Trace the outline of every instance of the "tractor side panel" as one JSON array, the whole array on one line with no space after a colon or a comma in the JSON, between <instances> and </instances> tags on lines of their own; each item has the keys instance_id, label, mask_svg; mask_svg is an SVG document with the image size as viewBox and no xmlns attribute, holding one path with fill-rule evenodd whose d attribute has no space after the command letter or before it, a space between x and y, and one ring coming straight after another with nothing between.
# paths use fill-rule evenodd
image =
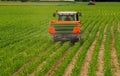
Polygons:
<instances>
[{"instance_id":1,"label":"tractor side panel","mask_svg":"<svg viewBox=\"0 0 120 76\"><path fill-rule=\"evenodd\" d=\"M51 25L55 28L56 34L72 34L72 31L75 26L75 24L53 24Z\"/></svg>"}]
</instances>

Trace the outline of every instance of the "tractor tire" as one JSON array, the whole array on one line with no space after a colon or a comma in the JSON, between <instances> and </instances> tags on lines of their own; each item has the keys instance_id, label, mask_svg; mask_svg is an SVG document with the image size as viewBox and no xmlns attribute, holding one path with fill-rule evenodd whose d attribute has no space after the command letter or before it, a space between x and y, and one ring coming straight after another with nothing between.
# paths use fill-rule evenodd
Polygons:
<instances>
[{"instance_id":1,"label":"tractor tire","mask_svg":"<svg viewBox=\"0 0 120 76\"><path fill-rule=\"evenodd\" d=\"M54 42L58 42L58 40L54 38L53 39Z\"/></svg>"},{"instance_id":2,"label":"tractor tire","mask_svg":"<svg viewBox=\"0 0 120 76\"><path fill-rule=\"evenodd\" d=\"M71 43L74 44L76 44L74 43L79 41L79 38L75 38L71 40Z\"/></svg>"}]
</instances>

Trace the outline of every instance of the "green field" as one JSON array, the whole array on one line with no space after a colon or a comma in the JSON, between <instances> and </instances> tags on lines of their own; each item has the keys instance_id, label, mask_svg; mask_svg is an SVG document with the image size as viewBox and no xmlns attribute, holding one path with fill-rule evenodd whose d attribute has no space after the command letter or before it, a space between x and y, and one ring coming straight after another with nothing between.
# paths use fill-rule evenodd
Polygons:
<instances>
[{"instance_id":1,"label":"green field","mask_svg":"<svg viewBox=\"0 0 120 76\"><path fill-rule=\"evenodd\" d=\"M88 6L87 3L82 3L68 2L70 3L64 2L66 3L60 2L55 2L47 3L43 2L33 3L24 3L16 2L18 3L10 2L4 2L0 3L0 76L119 76L120 74L120 3L112 3L114 2L108 3L109 2L103 3L99 3L99 2L94 6ZM56 9L62 11L79 11L82 13L82 17L79 18L82 22L81 28L82 30L82 41L77 42L73 45L70 44L70 42L66 42L62 44L59 42L54 43L51 37L48 33L48 25L51 19L56 19L52 17L53 11L54 13Z\"/></svg>"}]
</instances>

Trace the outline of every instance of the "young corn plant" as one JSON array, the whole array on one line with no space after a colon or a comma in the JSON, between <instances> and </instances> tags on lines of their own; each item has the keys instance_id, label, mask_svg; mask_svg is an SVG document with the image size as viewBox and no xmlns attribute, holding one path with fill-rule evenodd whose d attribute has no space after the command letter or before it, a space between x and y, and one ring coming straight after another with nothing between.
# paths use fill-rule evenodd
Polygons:
<instances>
[{"instance_id":1,"label":"young corn plant","mask_svg":"<svg viewBox=\"0 0 120 76\"><path fill-rule=\"evenodd\" d=\"M56 50L60 48L61 44L59 41L58 43L57 43L46 50L41 53L38 54L39 58L34 60L32 60L32 62L27 66L23 68L25 69L21 70L23 71L19 73L16 75L22 76L20 75L24 76L33 72L36 67L41 63L47 59L48 59L51 54Z\"/></svg>"},{"instance_id":2,"label":"young corn plant","mask_svg":"<svg viewBox=\"0 0 120 76\"><path fill-rule=\"evenodd\" d=\"M111 60L110 53L110 31L111 23L109 23L106 31L106 40L104 44L105 48L104 57L104 75L107 76L112 76L111 65L110 61L111 62L110 58Z\"/></svg>"},{"instance_id":3,"label":"young corn plant","mask_svg":"<svg viewBox=\"0 0 120 76\"><path fill-rule=\"evenodd\" d=\"M92 57L89 65L88 72L88 76L96 76L97 62L99 52L101 43L103 38L103 33L105 29L104 29L106 24L102 24L101 26L103 26L98 30L100 31L98 39L96 43Z\"/></svg>"},{"instance_id":4,"label":"young corn plant","mask_svg":"<svg viewBox=\"0 0 120 76\"><path fill-rule=\"evenodd\" d=\"M58 76L56 75L61 76L62 76L65 70L65 69L72 59L72 58L78 50L78 49L80 46L81 45L79 41L78 43L77 43L70 49L68 53L64 58L60 64L56 69L53 75L54 76Z\"/></svg>"},{"instance_id":5,"label":"young corn plant","mask_svg":"<svg viewBox=\"0 0 120 76\"><path fill-rule=\"evenodd\" d=\"M47 59L45 65L44 63L40 70L36 73L36 76L43 76L51 67L60 56L70 47L70 43L68 42L66 43L64 43L62 47L59 49L58 48L59 51L57 53L50 57L50 59Z\"/></svg>"},{"instance_id":6,"label":"young corn plant","mask_svg":"<svg viewBox=\"0 0 120 76\"><path fill-rule=\"evenodd\" d=\"M95 38L97 32L99 27L99 24L98 26L99 22L95 27L91 32L93 34L89 35L92 36L85 42L84 42L82 50L78 56L77 61L72 71L71 76L77 76L79 74L80 70L85 58L85 56L89 47L92 43ZM90 27L90 29L91 29L91 28ZM94 32L93 33L93 31L94 31Z\"/></svg>"}]
</instances>

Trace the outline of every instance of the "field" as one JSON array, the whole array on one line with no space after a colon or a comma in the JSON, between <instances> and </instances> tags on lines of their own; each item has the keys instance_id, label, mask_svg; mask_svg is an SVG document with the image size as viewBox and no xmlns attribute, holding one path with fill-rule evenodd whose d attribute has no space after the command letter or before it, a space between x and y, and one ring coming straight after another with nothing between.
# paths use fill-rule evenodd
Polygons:
<instances>
[{"instance_id":1,"label":"field","mask_svg":"<svg viewBox=\"0 0 120 76\"><path fill-rule=\"evenodd\" d=\"M0 76L119 76L120 74L120 3L107 3L109 2L103 3L99 3L98 1L97 5L93 6L88 6L87 3L75 3L70 2L70 3L65 2L65 3L61 2L53 3L55 2L49 3L22 3L18 2L16 3L12 2L8 3L9 2L2 2L4 3L0 3ZM52 17L52 15L55 11L57 9L61 11L79 11L82 13L82 17L79 18L82 22L81 28L82 30L82 40L78 42L77 42L73 45L72 46L70 42L66 42L64 43L58 42L54 43L51 37L48 33L48 27L49 21L56 18Z\"/></svg>"}]
</instances>

